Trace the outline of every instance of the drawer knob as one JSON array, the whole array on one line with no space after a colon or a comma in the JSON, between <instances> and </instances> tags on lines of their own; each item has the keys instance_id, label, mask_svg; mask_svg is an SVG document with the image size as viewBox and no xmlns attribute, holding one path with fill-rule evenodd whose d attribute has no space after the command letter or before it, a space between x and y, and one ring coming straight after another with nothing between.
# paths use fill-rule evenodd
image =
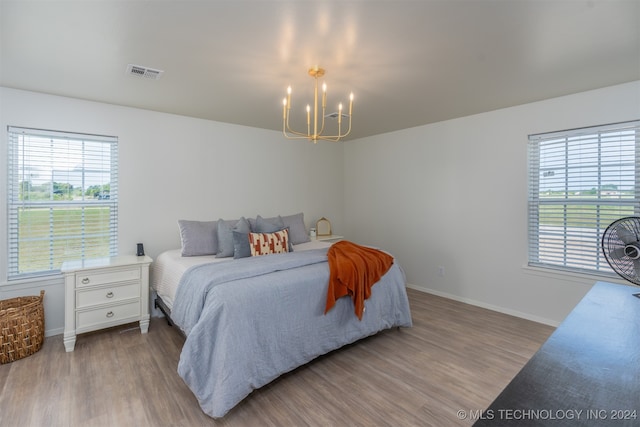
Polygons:
<instances>
[{"instance_id":1,"label":"drawer knob","mask_svg":"<svg viewBox=\"0 0 640 427\"><path fill-rule=\"evenodd\" d=\"M109 292L106 294L106 298L112 298L114 296L113 292L109 291L111 292Z\"/></svg>"},{"instance_id":2,"label":"drawer knob","mask_svg":"<svg viewBox=\"0 0 640 427\"><path fill-rule=\"evenodd\" d=\"M109 311L106 315L107 318L110 318L114 316L114 315L113 311Z\"/></svg>"},{"instance_id":3,"label":"drawer knob","mask_svg":"<svg viewBox=\"0 0 640 427\"><path fill-rule=\"evenodd\" d=\"M90 281L91 280L87 277L86 277L82 279L82 284L88 284Z\"/></svg>"}]
</instances>

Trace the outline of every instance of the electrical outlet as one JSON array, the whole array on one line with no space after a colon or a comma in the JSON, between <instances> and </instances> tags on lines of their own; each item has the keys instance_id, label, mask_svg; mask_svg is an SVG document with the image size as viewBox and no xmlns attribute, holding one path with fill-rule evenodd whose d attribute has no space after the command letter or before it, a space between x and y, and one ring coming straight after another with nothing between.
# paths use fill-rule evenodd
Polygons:
<instances>
[{"instance_id":1,"label":"electrical outlet","mask_svg":"<svg viewBox=\"0 0 640 427\"><path fill-rule=\"evenodd\" d=\"M440 277L444 277L445 275L445 267L443 266L439 266L438 269L438 274Z\"/></svg>"}]
</instances>

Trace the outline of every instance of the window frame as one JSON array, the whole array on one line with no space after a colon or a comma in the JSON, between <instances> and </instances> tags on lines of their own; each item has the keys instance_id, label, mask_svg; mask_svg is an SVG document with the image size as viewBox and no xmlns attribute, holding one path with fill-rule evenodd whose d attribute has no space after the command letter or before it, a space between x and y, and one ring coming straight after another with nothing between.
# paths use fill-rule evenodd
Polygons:
<instances>
[{"instance_id":1,"label":"window frame","mask_svg":"<svg viewBox=\"0 0 640 427\"><path fill-rule=\"evenodd\" d=\"M69 260L81 260L98 257L117 255L118 241L118 137L99 135L7 126L7 253L6 280L13 281L50 276L59 273L62 262ZM34 260L42 269L28 270L22 262L20 245L27 244L28 238L20 235L21 229L24 235L26 213L48 215L48 219L40 222L50 225L48 236L39 235L30 241L37 240L44 246L48 245L48 254L35 256ZM29 193L32 185L30 170L35 163L25 156L37 154L50 163L51 171L50 197L47 201L41 198L23 200L21 185L29 185ZM60 165L71 157L59 156L58 149L66 144L70 153L79 156L80 164L71 170L67 169L69 185L72 179L71 174L81 180L81 186L76 188L72 199L56 198L56 173L60 172ZM109 178L109 196L103 192L91 199L86 192L91 173L105 175ZM34 146L25 147L25 140L32 144L35 140L42 147L44 139L50 139L50 152L39 150ZM58 250L61 243L65 245L77 241L76 250L61 255ZM61 225L57 212L63 210L65 219L72 218L68 209L75 209L74 219ZM91 222L103 225L99 231L88 231ZM97 160L93 157L108 152L107 160ZM100 238L103 243L93 243ZM101 255L94 256L96 249ZM108 239L108 249L104 244ZM63 233L58 233L62 226Z\"/></svg>"},{"instance_id":2,"label":"window frame","mask_svg":"<svg viewBox=\"0 0 640 427\"><path fill-rule=\"evenodd\" d=\"M601 249L602 234L611 222L624 216L640 216L640 120L631 121L546 133L529 135L528 152L528 266L561 272L600 275L613 278L617 276L608 264ZM563 168L556 167L545 170L545 166L551 166L554 162L540 159L544 154L553 155L541 152L543 144L565 146L564 156L555 152L555 160L564 160ZM558 197L550 196L554 192L540 188L547 172L547 177L554 177L553 169L560 170L561 179L567 182L563 190L557 191ZM613 162L615 155L611 155L607 144L611 144L617 134L619 141L620 161L619 165ZM596 180L595 197L580 194L576 189L587 187ZM629 188L620 187L615 191L610 191L611 182L626 183ZM576 153L572 149L578 152L585 151L584 160L576 161ZM541 191L546 192L550 197L541 197ZM561 225L549 225L550 219ZM563 214L552 217L554 210ZM620 175L611 174L618 167ZM625 152L631 145L634 152ZM626 131L630 136L623 136ZM608 185L606 179L612 180ZM540 222L548 222L544 226Z\"/></svg>"}]
</instances>

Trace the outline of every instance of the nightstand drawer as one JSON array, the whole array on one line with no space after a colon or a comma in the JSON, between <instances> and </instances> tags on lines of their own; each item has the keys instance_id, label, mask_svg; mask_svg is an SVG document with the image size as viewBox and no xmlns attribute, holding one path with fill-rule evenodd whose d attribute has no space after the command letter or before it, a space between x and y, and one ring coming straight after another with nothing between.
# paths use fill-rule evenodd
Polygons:
<instances>
[{"instance_id":1,"label":"nightstand drawer","mask_svg":"<svg viewBox=\"0 0 640 427\"><path fill-rule=\"evenodd\" d=\"M90 286L104 284L136 280L140 278L140 268L131 268L133 269L116 270L102 271L104 272L94 271L89 271L82 273L76 275L76 287Z\"/></svg>"},{"instance_id":2,"label":"nightstand drawer","mask_svg":"<svg viewBox=\"0 0 640 427\"><path fill-rule=\"evenodd\" d=\"M93 288L82 290L78 290L76 296L76 308L79 309L106 303L113 303L124 300L140 297L140 282L134 282L129 284L117 286L108 286L95 289Z\"/></svg>"},{"instance_id":3,"label":"nightstand drawer","mask_svg":"<svg viewBox=\"0 0 640 427\"><path fill-rule=\"evenodd\" d=\"M125 319L130 318L134 321L140 318L140 301L134 301L129 303L84 311L78 311L76 314L76 328L78 333L96 328L106 327L111 323L118 323Z\"/></svg>"}]
</instances>

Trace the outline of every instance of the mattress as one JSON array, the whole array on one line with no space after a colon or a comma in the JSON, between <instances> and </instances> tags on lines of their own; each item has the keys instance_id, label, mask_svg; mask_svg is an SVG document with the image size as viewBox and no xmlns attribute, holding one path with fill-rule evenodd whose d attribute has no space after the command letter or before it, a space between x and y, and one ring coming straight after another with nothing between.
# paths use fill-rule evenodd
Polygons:
<instances>
[{"instance_id":1,"label":"mattress","mask_svg":"<svg viewBox=\"0 0 640 427\"><path fill-rule=\"evenodd\" d=\"M184 257L181 254L181 249L173 249L161 253L152 264L151 269L151 275L150 279L152 288L163 301L170 310L172 309L178 285L183 275L189 268L206 263L233 262L233 257L223 258L216 258L215 255ZM331 242L313 240L312 241L293 246L294 253L296 251L324 248L330 246Z\"/></svg>"}]
</instances>

